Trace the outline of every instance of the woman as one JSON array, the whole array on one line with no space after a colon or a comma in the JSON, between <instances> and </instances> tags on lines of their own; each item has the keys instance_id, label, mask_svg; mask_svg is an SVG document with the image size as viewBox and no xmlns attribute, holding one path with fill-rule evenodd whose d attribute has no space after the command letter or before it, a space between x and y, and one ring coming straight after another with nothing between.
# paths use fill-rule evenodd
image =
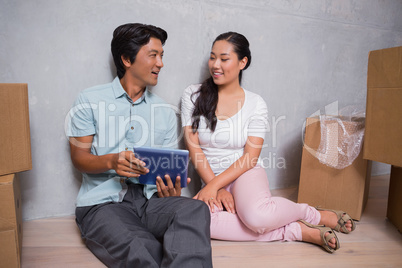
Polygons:
<instances>
[{"instance_id":1,"label":"woman","mask_svg":"<svg viewBox=\"0 0 402 268\"><path fill-rule=\"evenodd\" d=\"M194 198L201 200L209 205L211 212L211 238L235 241L304 241L320 245L331 253L340 247L338 239L332 229L348 233L355 229L355 222L344 212L328 210L318 210L306 204L298 204L284 198L271 196L265 170L259 164L259 158L267 126L267 105L260 96L244 89L240 86L243 70L247 69L251 62L251 55L247 39L239 33L228 32L218 36L213 43L208 64L211 76L200 85L191 85L185 91L182 98L182 119L186 145L189 150L192 162L203 182L203 187ZM338 224L339 219L343 220L343 224Z\"/></svg>"}]
</instances>

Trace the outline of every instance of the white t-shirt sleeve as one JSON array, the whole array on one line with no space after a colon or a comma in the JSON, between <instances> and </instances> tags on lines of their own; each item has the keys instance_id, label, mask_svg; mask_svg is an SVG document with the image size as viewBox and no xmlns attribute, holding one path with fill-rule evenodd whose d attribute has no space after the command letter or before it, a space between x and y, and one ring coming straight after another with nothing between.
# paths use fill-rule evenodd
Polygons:
<instances>
[{"instance_id":1,"label":"white t-shirt sleeve","mask_svg":"<svg viewBox=\"0 0 402 268\"><path fill-rule=\"evenodd\" d=\"M268 123L268 111L267 106L264 100L259 96L258 97L253 115L249 118L248 131L247 135L249 136L260 137L264 139L267 131Z\"/></svg>"},{"instance_id":2,"label":"white t-shirt sleeve","mask_svg":"<svg viewBox=\"0 0 402 268\"><path fill-rule=\"evenodd\" d=\"M197 96L193 96L193 93L197 91L199 89L200 85L191 85L185 89L181 99L181 115L182 127L187 126L191 126L192 124L192 114L194 110L194 105L193 101L195 101L196 97Z\"/></svg>"}]
</instances>

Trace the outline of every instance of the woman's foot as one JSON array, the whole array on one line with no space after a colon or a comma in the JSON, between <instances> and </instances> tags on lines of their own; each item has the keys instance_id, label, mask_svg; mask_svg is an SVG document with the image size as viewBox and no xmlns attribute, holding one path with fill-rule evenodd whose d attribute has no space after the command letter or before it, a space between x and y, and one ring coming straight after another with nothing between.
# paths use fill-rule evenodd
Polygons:
<instances>
[{"instance_id":1,"label":"woman's foot","mask_svg":"<svg viewBox=\"0 0 402 268\"><path fill-rule=\"evenodd\" d=\"M320 224L327 226L339 232L345 233L349 233L354 230L356 226L353 220L348 214L342 211L339 211L328 209L315 208L320 212L321 216L321 219L319 223Z\"/></svg>"},{"instance_id":2,"label":"woman's foot","mask_svg":"<svg viewBox=\"0 0 402 268\"><path fill-rule=\"evenodd\" d=\"M298 221L301 228L302 234L302 241L312 243L323 247L327 251L331 253L340 248L340 244L337 237L331 228L323 226L315 225L310 224L304 221Z\"/></svg>"}]
</instances>

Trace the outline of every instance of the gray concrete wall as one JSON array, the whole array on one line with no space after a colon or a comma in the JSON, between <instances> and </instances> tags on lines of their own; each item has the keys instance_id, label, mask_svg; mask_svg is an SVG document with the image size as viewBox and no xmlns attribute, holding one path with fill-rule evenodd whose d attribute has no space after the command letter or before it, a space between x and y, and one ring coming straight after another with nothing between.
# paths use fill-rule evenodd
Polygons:
<instances>
[{"instance_id":1,"label":"gray concrete wall","mask_svg":"<svg viewBox=\"0 0 402 268\"><path fill-rule=\"evenodd\" d=\"M15 83L24 82L29 84L29 96L33 170L21 173L23 208L23 219L31 219L74 214L75 199L80 185L80 176L70 162L68 143L64 133L64 123L65 117L79 91L94 85L110 82L115 74L110 52L111 33L118 25L129 22L139 22L157 25L169 31L169 38L165 46L164 68L160 76L159 83L152 91L178 107L182 92L189 84L201 82L206 76L206 65L211 43L218 34L229 30L241 32L250 40L253 58L252 65L245 73L243 87L262 95L269 107L270 117L270 129L262 155L265 159L267 173L272 189L298 185L300 167L303 125L305 118L317 112L353 105L365 107L367 61L368 51L402 45L402 1L357 0L325 1L315 0L289 1L235 0L204 1L198 0L157 0L137 1L117 0L113 1L43 0L28 1L22 0L0 0L0 82ZM389 173L389 166L376 163L373 170L374 174ZM185 193L188 197L194 193L199 184L195 182Z\"/></svg>"}]
</instances>

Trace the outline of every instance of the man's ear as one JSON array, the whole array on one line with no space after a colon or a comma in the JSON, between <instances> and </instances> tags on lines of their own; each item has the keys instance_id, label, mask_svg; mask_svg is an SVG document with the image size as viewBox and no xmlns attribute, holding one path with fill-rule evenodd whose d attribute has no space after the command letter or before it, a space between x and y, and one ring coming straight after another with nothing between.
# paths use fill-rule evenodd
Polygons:
<instances>
[{"instance_id":1,"label":"man's ear","mask_svg":"<svg viewBox=\"0 0 402 268\"><path fill-rule=\"evenodd\" d=\"M131 62L129 58L130 57L127 57L123 55L121 55L121 58L122 62L127 68L131 66Z\"/></svg>"}]
</instances>

